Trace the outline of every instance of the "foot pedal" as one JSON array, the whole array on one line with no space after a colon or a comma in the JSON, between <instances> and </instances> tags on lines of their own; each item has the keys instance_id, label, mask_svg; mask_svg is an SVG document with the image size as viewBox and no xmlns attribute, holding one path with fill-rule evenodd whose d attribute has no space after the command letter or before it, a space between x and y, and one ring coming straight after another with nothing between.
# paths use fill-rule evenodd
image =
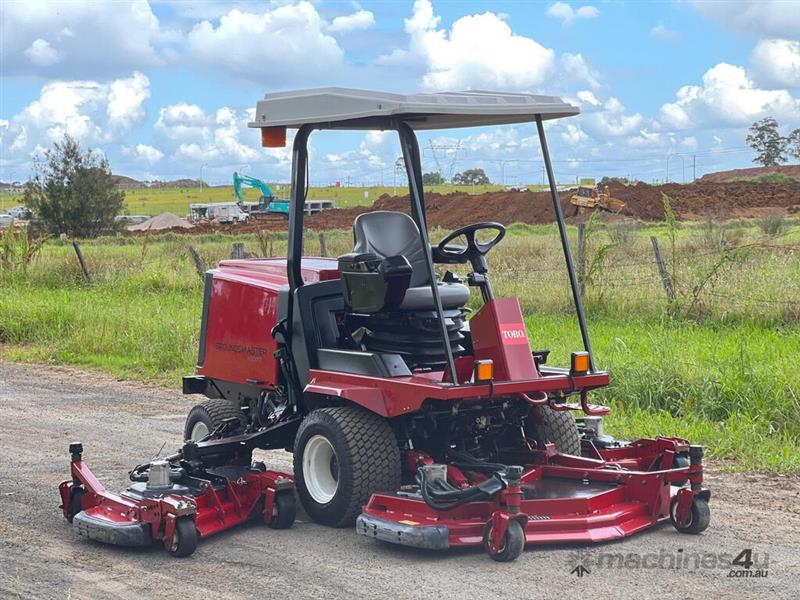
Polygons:
<instances>
[{"instance_id":1,"label":"foot pedal","mask_svg":"<svg viewBox=\"0 0 800 600\"><path fill-rule=\"evenodd\" d=\"M569 410L582 410L586 415L593 416L603 416L610 413L610 408L607 406L596 404L592 404L588 402L588 393L584 390L581 395L581 403L550 403L549 405L551 409L557 412L561 412Z\"/></svg>"}]
</instances>

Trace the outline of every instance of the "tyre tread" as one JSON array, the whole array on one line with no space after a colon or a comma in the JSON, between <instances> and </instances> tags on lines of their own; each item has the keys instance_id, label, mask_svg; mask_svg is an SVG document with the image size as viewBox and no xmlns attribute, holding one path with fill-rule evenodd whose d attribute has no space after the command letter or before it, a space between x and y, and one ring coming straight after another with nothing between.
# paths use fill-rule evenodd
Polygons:
<instances>
[{"instance_id":1,"label":"tyre tread","mask_svg":"<svg viewBox=\"0 0 800 600\"><path fill-rule=\"evenodd\" d=\"M354 406L320 408L312 412L304 423L312 423L319 420L325 420L340 430L347 446L348 457L354 474L354 486L348 504L341 517L331 524L336 527L346 526L352 523L361 511L362 506L368 501L372 493L381 491L392 492L399 488L401 479L401 469L400 452L394 433L386 420L375 414ZM295 462L302 460L296 448L295 453Z\"/></svg>"}]
</instances>

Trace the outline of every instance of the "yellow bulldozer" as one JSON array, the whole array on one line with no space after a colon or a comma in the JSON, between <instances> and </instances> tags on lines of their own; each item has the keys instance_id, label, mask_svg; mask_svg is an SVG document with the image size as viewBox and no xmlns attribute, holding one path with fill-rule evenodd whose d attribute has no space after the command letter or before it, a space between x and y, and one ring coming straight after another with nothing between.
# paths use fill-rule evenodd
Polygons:
<instances>
[{"instance_id":1,"label":"yellow bulldozer","mask_svg":"<svg viewBox=\"0 0 800 600\"><path fill-rule=\"evenodd\" d=\"M608 186L604 186L602 191L593 178L585 178L580 180L577 192L570 198L570 202L574 207L573 216L577 216L584 209L599 209L617 214L622 211L626 205L620 200L612 197L609 192Z\"/></svg>"}]
</instances>

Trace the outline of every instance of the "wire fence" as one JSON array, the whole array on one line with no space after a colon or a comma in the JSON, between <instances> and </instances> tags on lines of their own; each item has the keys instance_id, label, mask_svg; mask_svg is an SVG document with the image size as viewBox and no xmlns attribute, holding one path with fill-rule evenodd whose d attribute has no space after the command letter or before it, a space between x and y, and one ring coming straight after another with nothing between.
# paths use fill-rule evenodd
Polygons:
<instances>
[{"instance_id":1,"label":"wire fence","mask_svg":"<svg viewBox=\"0 0 800 600\"><path fill-rule=\"evenodd\" d=\"M606 301L631 296L625 290L635 290L635 297L648 302L657 301L659 305L673 305L677 301L694 308L715 306L723 311L733 306L743 308L759 306L779 311L800 308L800 278L780 277L769 280L770 273L762 268L776 257L785 255L791 258L800 251L800 243L781 243L784 234L765 240L753 241L716 248L691 250L684 248L672 258L671 251L666 263L684 268L682 272L675 273L660 271L659 256L642 251L641 258L621 260L606 255L598 264L595 272L587 272L587 262L592 263L585 248L576 254L575 261L581 287L585 296L603 297L606 292L611 295ZM229 253L222 243L215 243L213 251L198 251L190 243L176 242L172 253L156 252L151 255L144 239L139 256L127 255L95 261L94 247L86 254L77 243L73 244L76 261L88 282L92 282L104 270L120 270L134 267L140 270L151 268L193 269L201 278L207 269L223 258L249 258L264 254L272 255L275 249L264 240L233 243ZM548 256L550 264L536 265L536 257L525 257L523 263L508 264L509 256L500 256L493 267L491 279L500 290L524 297L545 288L551 296L566 297L569 280L563 260L553 260L553 256ZM310 250L326 256L328 246L341 245L342 239L331 245L322 231L314 236L315 247ZM732 270L741 269L739 277L726 277L720 284L718 280L721 264ZM745 262L755 254L763 254L761 261L748 267ZM800 261L796 267L790 267L790 273L800 273ZM766 294L754 293L754 290L767 290ZM703 264L704 257L714 259ZM659 247L654 243L656 255ZM669 286L664 281L666 275Z\"/></svg>"}]
</instances>

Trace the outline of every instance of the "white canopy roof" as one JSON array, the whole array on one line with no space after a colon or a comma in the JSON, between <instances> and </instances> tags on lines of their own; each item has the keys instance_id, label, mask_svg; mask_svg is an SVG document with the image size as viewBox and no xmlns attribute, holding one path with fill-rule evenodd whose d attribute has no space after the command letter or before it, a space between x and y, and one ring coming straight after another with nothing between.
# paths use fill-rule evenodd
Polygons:
<instances>
[{"instance_id":1,"label":"white canopy roof","mask_svg":"<svg viewBox=\"0 0 800 600\"><path fill-rule=\"evenodd\" d=\"M559 97L519 93L476 91L406 94L401 94L331 87L305 90L270 93L257 103L254 122L248 123L250 127L279 127L298 128L305 124L318 125L322 128L357 129L377 129L394 117L405 122L417 130L483 126L534 121L537 114L544 120L579 115L579 108L563 101Z\"/></svg>"}]
</instances>

